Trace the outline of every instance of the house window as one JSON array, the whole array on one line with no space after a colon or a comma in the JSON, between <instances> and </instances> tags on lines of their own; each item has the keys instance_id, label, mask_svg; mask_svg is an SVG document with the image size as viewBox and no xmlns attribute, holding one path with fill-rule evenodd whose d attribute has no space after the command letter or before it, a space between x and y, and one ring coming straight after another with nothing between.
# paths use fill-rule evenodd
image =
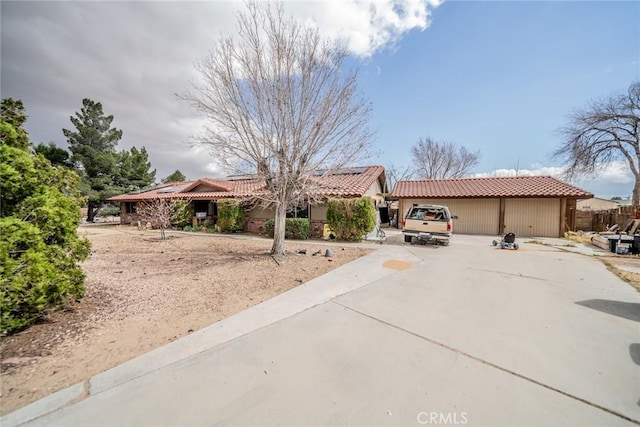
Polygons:
<instances>
[{"instance_id":1,"label":"house window","mask_svg":"<svg viewBox=\"0 0 640 427\"><path fill-rule=\"evenodd\" d=\"M136 212L136 202L125 202L125 213L128 214L135 214Z\"/></svg>"},{"instance_id":2,"label":"house window","mask_svg":"<svg viewBox=\"0 0 640 427\"><path fill-rule=\"evenodd\" d=\"M208 215L209 209L208 211L209 201L201 200L193 201L194 213L205 213L205 215Z\"/></svg>"},{"instance_id":3,"label":"house window","mask_svg":"<svg viewBox=\"0 0 640 427\"><path fill-rule=\"evenodd\" d=\"M298 206L294 208L287 212L286 217L289 218L299 218L308 219L309 217L309 204L306 203L302 206Z\"/></svg>"}]
</instances>

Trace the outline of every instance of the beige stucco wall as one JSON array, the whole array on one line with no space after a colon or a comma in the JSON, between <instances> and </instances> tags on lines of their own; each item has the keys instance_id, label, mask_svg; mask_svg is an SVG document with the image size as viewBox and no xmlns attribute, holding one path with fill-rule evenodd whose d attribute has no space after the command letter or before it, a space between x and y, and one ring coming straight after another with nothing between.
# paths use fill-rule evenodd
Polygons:
<instances>
[{"instance_id":1,"label":"beige stucco wall","mask_svg":"<svg viewBox=\"0 0 640 427\"><path fill-rule=\"evenodd\" d=\"M382 196L383 190L381 185L378 179L375 180L375 181L370 187L365 194L366 195L372 197L376 203L376 206L382 202L383 200L384 202L384 196Z\"/></svg>"},{"instance_id":2,"label":"beige stucco wall","mask_svg":"<svg viewBox=\"0 0 640 427\"><path fill-rule=\"evenodd\" d=\"M505 199L505 216L504 223L506 232L514 232L517 236L538 237L558 237L560 226L560 198L523 198L521 199Z\"/></svg>"},{"instance_id":3,"label":"beige stucco wall","mask_svg":"<svg viewBox=\"0 0 640 427\"><path fill-rule=\"evenodd\" d=\"M454 233L465 234L473 234L492 235L499 234L499 215L500 201L496 198L489 198L485 199L405 199L401 200L400 213L401 218L404 218L412 204L425 204L444 205L448 207L452 216L459 216L453 222L453 229Z\"/></svg>"},{"instance_id":4,"label":"beige stucco wall","mask_svg":"<svg viewBox=\"0 0 640 427\"><path fill-rule=\"evenodd\" d=\"M190 192L211 192L212 190L212 188L213 187L201 184L190 190Z\"/></svg>"}]
</instances>

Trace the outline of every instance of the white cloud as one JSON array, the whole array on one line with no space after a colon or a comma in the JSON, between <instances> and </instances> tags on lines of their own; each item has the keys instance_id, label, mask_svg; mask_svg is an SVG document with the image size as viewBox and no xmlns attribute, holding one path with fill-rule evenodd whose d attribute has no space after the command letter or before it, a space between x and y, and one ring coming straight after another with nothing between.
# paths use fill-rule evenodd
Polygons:
<instances>
[{"instance_id":1,"label":"white cloud","mask_svg":"<svg viewBox=\"0 0 640 427\"><path fill-rule=\"evenodd\" d=\"M597 173L591 177L583 177L575 179L570 183L594 194L608 198L615 196L628 196L631 192L635 181L627 163L623 161L616 161L601 165ZM498 177L521 176L552 176L561 180L566 181L563 175L566 168L555 166L547 166L535 163L528 168L518 169L498 169L488 172L474 174L473 177Z\"/></svg>"},{"instance_id":2,"label":"white cloud","mask_svg":"<svg viewBox=\"0 0 640 427\"><path fill-rule=\"evenodd\" d=\"M440 5L443 1L435 0L332 0L323 2L291 2L285 3L285 7L293 16L315 22L322 33L330 37L339 37L347 40L352 53L362 57L369 57L379 50L393 45L408 32L415 29L423 30L428 27L431 10Z\"/></svg>"},{"instance_id":3,"label":"white cloud","mask_svg":"<svg viewBox=\"0 0 640 427\"><path fill-rule=\"evenodd\" d=\"M29 118L25 126L35 143L53 141L66 148L62 129L72 127L68 118L81 108L82 98L89 98L102 103L106 114L114 115L114 125L125 133L118 149L146 146L159 179L178 169L191 178L219 173L208 152L195 150L187 144L189 136L200 133L203 125L196 112L173 95L191 90L191 82L200 79L193 64L207 55L219 34L232 34L235 30L235 12L245 4L238 1L147 1L88 2L2 2L0 36L2 40L1 76L2 96L23 99ZM365 58L382 49L393 46L408 32L414 29L423 30L429 25L430 13L441 2L434 0L329 0L325 1L285 1L284 7L293 17L317 24L322 34L344 38L355 55Z\"/></svg>"},{"instance_id":4,"label":"white cloud","mask_svg":"<svg viewBox=\"0 0 640 427\"><path fill-rule=\"evenodd\" d=\"M614 161L603 166L596 176L595 179L618 184L634 184L634 178L627 163L623 161Z\"/></svg>"},{"instance_id":5,"label":"white cloud","mask_svg":"<svg viewBox=\"0 0 640 427\"><path fill-rule=\"evenodd\" d=\"M560 177L564 171L564 168L538 165L532 165L531 168L517 169L514 168L498 169L488 172L474 174L473 177L501 177L524 176L532 176L547 175L556 177Z\"/></svg>"},{"instance_id":6,"label":"white cloud","mask_svg":"<svg viewBox=\"0 0 640 427\"><path fill-rule=\"evenodd\" d=\"M533 163L529 168L517 169L513 168L509 169L496 169L490 172L479 173L472 175L475 177L497 177L520 176L535 176L546 175L561 178L567 168L555 166L545 166L538 163ZM633 183L634 179L627 163L623 161L614 161L606 164L602 164L599 168L598 171L592 179L604 180L611 183L620 184L626 184ZM587 179L580 179L583 181L587 181Z\"/></svg>"}]
</instances>

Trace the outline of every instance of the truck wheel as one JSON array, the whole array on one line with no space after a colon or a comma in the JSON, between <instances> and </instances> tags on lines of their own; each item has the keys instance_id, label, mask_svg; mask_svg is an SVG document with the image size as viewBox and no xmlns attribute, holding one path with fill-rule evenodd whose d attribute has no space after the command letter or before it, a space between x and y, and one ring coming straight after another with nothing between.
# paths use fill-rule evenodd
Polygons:
<instances>
[{"instance_id":1,"label":"truck wheel","mask_svg":"<svg viewBox=\"0 0 640 427\"><path fill-rule=\"evenodd\" d=\"M412 239L412 236L406 235L404 237L404 242L407 243L411 243Z\"/></svg>"},{"instance_id":2,"label":"truck wheel","mask_svg":"<svg viewBox=\"0 0 640 427\"><path fill-rule=\"evenodd\" d=\"M517 243L514 243L514 249L517 250L518 250L519 247Z\"/></svg>"}]
</instances>

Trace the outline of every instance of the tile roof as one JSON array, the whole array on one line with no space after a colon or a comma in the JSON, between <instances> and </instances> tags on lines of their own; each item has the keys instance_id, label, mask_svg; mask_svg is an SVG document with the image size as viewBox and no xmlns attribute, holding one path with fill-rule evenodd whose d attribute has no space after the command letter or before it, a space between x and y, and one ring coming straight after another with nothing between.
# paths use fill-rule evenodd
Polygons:
<instances>
[{"instance_id":1,"label":"tile roof","mask_svg":"<svg viewBox=\"0 0 640 427\"><path fill-rule=\"evenodd\" d=\"M391 196L398 198L486 198L503 197L507 198L548 197L590 198L592 194L550 176L518 176L512 177L468 178L436 180L410 180L397 182L393 189Z\"/></svg>"},{"instance_id":2,"label":"tile roof","mask_svg":"<svg viewBox=\"0 0 640 427\"><path fill-rule=\"evenodd\" d=\"M193 200L210 200L230 198L250 198L258 195L264 191L265 184L263 180L253 179L223 179L201 178L194 181L176 182L152 187L146 191L142 190L113 197L108 201L140 201L158 198L181 199L187 198ZM369 166L360 168L346 168L329 174L317 176L313 175L306 178L317 187L313 191L312 196L321 198L332 197L362 197L377 179L385 179L383 166ZM209 187L212 191L191 191L199 187Z\"/></svg>"},{"instance_id":3,"label":"tile roof","mask_svg":"<svg viewBox=\"0 0 640 427\"><path fill-rule=\"evenodd\" d=\"M228 181L219 180L219 179L204 178L200 178L189 185L182 191L184 192L188 192L200 185L202 185L221 191L227 192L232 190L233 188Z\"/></svg>"},{"instance_id":4,"label":"tile roof","mask_svg":"<svg viewBox=\"0 0 640 427\"><path fill-rule=\"evenodd\" d=\"M345 173L338 172L321 176L312 176L308 178L311 181L315 181L318 187L314 190L314 196L319 197L360 197L364 195L375 181L381 177L385 180L385 169L381 166L370 166L362 169L366 169L361 173L349 173L360 168L350 168L344 169Z\"/></svg>"}]
</instances>

